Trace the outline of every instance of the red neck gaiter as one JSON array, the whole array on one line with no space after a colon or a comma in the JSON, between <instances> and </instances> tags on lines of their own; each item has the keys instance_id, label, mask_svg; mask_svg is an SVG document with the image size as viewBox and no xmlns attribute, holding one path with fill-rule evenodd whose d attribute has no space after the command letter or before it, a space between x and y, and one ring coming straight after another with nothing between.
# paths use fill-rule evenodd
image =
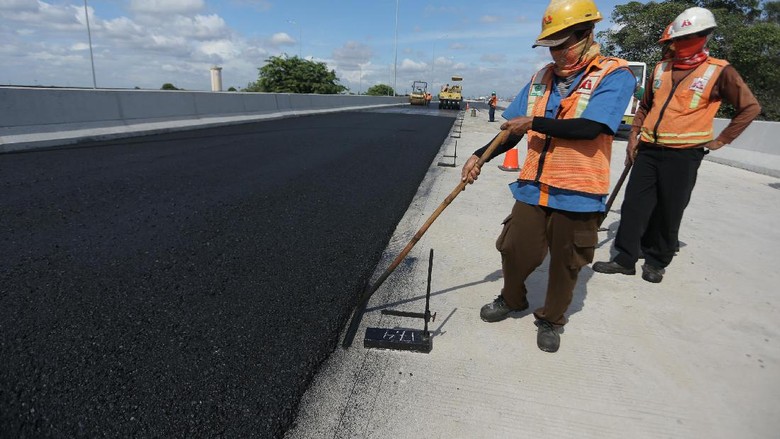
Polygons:
<instances>
[{"instance_id":1,"label":"red neck gaiter","mask_svg":"<svg viewBox=\"0 0 780 439\"><path fill-rule=\"evenodd\" d=\"M673 45L674 54L673 67L686 70L695 68L705 61L709 55L708 50L704 48L707 41L707 36L702 36L688 39L675 41Z\"/></svg>"}]
</instances>

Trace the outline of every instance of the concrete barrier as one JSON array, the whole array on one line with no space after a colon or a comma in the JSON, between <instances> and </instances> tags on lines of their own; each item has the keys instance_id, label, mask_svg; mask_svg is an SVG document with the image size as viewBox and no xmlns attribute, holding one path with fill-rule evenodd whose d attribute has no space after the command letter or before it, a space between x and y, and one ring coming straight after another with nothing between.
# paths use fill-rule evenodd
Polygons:
<instances>
[{"instance_id":1,"label":"concrete barrier","mask_svg":"<svg viewBox=\"0 0 780 439\"><path fill-rule=\"evenodd\" d=\"M354 109L408 104L407 98L366 96L224 92L203 92L150 90L62 89L13 87L0 87L0 152L4 152L71 144L87 140L104 140L143 134L148 134L219 125L250 122L258 120Z\"/></svg>"},{"instance_id":2,"label":"concrete barrier","mask_svg":"<svg viewBox=\"0 0 780 439\"><path fill-rule=\"evenodd\" d=\"M391 105L408 105L407 97L384 97L333 95L171 91L152 90L62 89L11 87L0 87L0 153L44 147L73 144L86 140L104 140L143 134L149 134L301 115ZM780 138L780 123L756 121L731 145L708 154L708 160L765 174L780 177L780 149L774 139ZM715 130L718 134L729 122L725 119L715 119ZM503 109L509 103L501 101L499 107Z\"/></svg>"},{"instance_id":3,"label":"concrete barrier","mask_svg":"<svg viewBox=\"0 0 780 439\"><path fill-rule=\"evenodd\" d=\"M780 143L775 139L780 139L780 122L754 121L733 143L715 151L711 151L706 157L707 160L756 172L780 178ZM729 123L729 119L715 119L714 126L716 134L721 132Z\"/></svg>"}]
</instances>

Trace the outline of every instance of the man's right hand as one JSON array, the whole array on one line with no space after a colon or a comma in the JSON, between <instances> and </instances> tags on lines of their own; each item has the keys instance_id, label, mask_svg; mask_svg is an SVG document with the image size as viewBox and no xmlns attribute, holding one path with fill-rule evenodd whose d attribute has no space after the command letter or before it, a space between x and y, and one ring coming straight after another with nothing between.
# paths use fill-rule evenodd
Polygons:
<instances>
[{"instance_id":1,"label":"man's right hand","mask_svg":"<svg viewBox=\"0 0 780 439\"><path fill-rule=\"evenodd\" d=\"M627 147L626 152L625 165L627 166L633 164L634 161L638 152L638 148L639 139L638 141L639 134L629 133Z\"/></svg>"},{"instance_id":2,"label":"man's right hand","mask_svg":"<svg viewBox=\"0 0 780 439\"><path fill-rule=\"evenodd\" d=\"M477 179L480 173L480 169L477 165L479 158L475 155L471 155L464 165L462 169L462 181L472 185Z\"/></svg>"}]
</instances>

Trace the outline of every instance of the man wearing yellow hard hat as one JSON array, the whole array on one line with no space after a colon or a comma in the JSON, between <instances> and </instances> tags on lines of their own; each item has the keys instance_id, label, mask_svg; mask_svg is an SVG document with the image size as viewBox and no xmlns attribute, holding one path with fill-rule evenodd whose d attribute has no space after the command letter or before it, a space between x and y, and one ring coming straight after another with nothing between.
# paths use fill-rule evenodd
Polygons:
<instances>
[{"instance_id":1,"label":"man wearing yellow hard hat","mask_svg":"<svg viewBox=\"0 0 780 439\"><path fill-rule=\"evenodd\" d=\"M507 120L500 128L509 132L508 139L496 151L492 158L514 147L527 132L528 138L527 154L517 180L509 185L515 201L511 214L505 220L496 245L501 254L504 283L500 296L480 309L481 319L490 322L503 320L511 313L529 308L525 279L550 255L547 292L544 304L536 304L537 345L543 351L556 352L560 344L560 329L567 321L566 313L571 302L580 269L592 261L597 240L597 230L609 190L610 163L612 140L637 83L625 60L601 56L598 44L594 42L594 26L603 17L592 0L552 0L541 19L542 30L532 47L547 47L553 61L532 76L502 115ZM473 183L481 171L474 165L487 146L471 155L462 171L463 181Z\"/></svg>"}]
</instances>

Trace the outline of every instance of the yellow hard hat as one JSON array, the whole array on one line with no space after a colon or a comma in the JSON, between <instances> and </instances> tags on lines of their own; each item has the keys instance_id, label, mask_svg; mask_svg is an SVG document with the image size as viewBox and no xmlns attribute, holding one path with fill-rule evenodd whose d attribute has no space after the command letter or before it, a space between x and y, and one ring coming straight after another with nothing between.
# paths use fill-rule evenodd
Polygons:
<instances>
[{"instance_id":1,"label":"yellow hard hat","mask_svg":"<svg viewBox=\"0 0 780 439\"><path fill-rule=\"evenodd\" d=\"M542 21L542 30L537 39L533 47L540 46L553 47L561 44L569 38L570 34L554 39L547 38L552 35L567 29L574 30L591 26L602 19L602 15L592 0L551 0L545 11ZM588 26L576 26L581 24L585 24Z\"/></svg>"}]
</instances>

